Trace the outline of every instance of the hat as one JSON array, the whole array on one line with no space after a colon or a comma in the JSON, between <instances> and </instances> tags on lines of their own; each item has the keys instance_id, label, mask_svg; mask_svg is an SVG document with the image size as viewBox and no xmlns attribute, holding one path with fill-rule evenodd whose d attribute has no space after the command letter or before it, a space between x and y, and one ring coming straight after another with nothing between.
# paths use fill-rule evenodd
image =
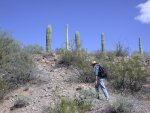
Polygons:
<instances>
[{"instance_id":1,"label":"hat","mask_svg":"<svg viewBox=\"0 0 150 113\"><path fill-rule=\"evenodd\" d=\"M91 65L93 65L97 63L96 61L92 61Z\"/></svg>"}]
</instances>

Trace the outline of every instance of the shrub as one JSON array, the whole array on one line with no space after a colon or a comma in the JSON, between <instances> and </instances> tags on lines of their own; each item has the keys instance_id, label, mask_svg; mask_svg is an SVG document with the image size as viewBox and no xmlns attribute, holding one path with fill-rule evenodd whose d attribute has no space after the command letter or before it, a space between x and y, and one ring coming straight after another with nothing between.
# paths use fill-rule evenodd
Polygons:
<instances>
[{"instance_id":1,"label":"shrub","mask_svg":"<svg viewBox=\"0 0 150 113\"><path fill-rule=\"evenodd\" d=\"M95 59L105 59L106 57L106 53L104 51L104 54L101 50L97 50L95 51L91 53L90 52L90 56L94 58Z\"/></svg>"},{"instance_id":2,"label":"shrub","mask_svg":"<svg viewBox=\"0 0 150 113\"><path fill-rule=\"evenodd\" d=\"M143 56L148 57L150 57L150 52L145 52L144 50L143 55Z\"/></svg>"},{"instance_id":3,"label":"shrub","mask_svg":"<svg viewBox=\"0 0 150 113\"><path fill-rule=\"evenodd\" d=\"M23 48L21 46L18 42L11 38L10 37L9 35L5 34L0 34L0 67L5 73L4 72L5 76L2 78L6 80L7 84L11 90L14 86L18 86L20 84L24 84L30 80L32 79L35 68L34 63L32 59L31 54L29 53Z\"/></svg>"},{"instance_id":4,"label":"shrub","mask_svg":"<svg viewBox=\"0 0 150 113\"><path fill-rule=\"evenodd\" d=\"M4 35L0 34L0 65L6 64L7 63L11 60L13 60L15 54L18 54L18 50L19 52L21 48L20 47L19 43L10 38L6 35Z\"/></svg>"},{"instance_id":5,"label":"shrub","mask_svg":"<svg viewBox=\"0 0 150 113\"><path fill-rule=\"evenodd\" d=\"M92 99L93 102L93 98L96 98L97 96L97 91L96 93L94 88L94 90L92 89L82 89L84 90L80 90L79 93L80 94L79 97L83 102L83 99Z\"/></svg>"},{"instance_id":6,"label":"shrub","mask_svg":"<svg viewBox=\"0 0 150 113\"><path fill-rule=\"evenodd\" d=\"M14 105L14 106L11 107L10 110L13 110L17 108L21 108L26 106L29 105L29 101L28 103L29 99L29 98L25 96L21 95L17 95Z\"/></svg>"},{"instance_id":7,"label":"shrub","mask_svg":"<svg viewBox=\"0 0 150 113\"><path fill-rule=\"evenodd\" d=\"M137 57L142 56L138 53L140 52L134 51L132 54L133 59L134 58L136 57L139 58Z\"/></svg>"},{"instance_id":8,"label":"shrub","mask_svg":"<svg viewBox=\"0 0 150 113\"><path fill-rule=\"evenodd\" d=\"M146 80L149 75L148 70L146 67L142 67L141 63L138 61L140 60L128 58L122 58L119 62L119 60L112 63L110 65L109 71L111 76L110 76L112 80L112 82L111 80L112 86L116 86L114 87L123 91L127 89L128 89L133 92L133 91L137 91L141 89L143 84L144 84Z\"/></svg>"},{"instance_id":9,"label":"shrub","mask_svg":"<svg viewBox=\"0 0 150 113\"><path fill-rule=\"evenodd\" d=\"M118 97L115 102L111 103L113 104L108 106L107 107L106 109L107 113L131 113L132 108L133 106L130 102L126 101L126 99L122 97Z\"/></svg>"},{"instance_id":10,"label":"shrub","mask_svg":"<svg viewBox=\"0 0 150 113\"><path fill-rule=\"evenodd\" d=\"M27 45L24 49L29 53L34 54L42 54L43 52L43 48L38 45L30 45L28 47Z\"/></svg>"},{"instance_id":11,"label":"shrub","mask_svg":"<svg viewBox=\"0 0 150 113\"><path fill-rule=\"evenodd\" d=\"M140 52L134 51L132 54L133 59L134 57L138 58L145 57L150 57L150 53L148 52L143 52L143 54L138 53Z\"/></svg>"},{"instance_id":12,"label":"shrub","mask_svg":"<svg viewBox=\"0 0 150 113\"><path fill-rule=\"evenodd\" d=\"M82 50L81 49L80 54L77 54L76 51L65 51L63 55L62 53L62 58L60 62L60 63L65 65L68 66L72 65L76 67L78 70L80 74L81 75L79 79L80 79L81 82L93 82L94 78L92 66L90 64L91 62L86 59L88 59L88 55L86 51Z\"/></svg>"},{"instance_id":13,"label":"shrub","mask_svg":"<svg viewBox=\"0 0 150 113\"><path fill-rule=\"evenodd\" d=\"M77 61L76 60L75 52L67 51L65 51L63 55L62 53L62 57L60 63L66 66L74 65L72 64Z\"/></svg>"},{"instance_id":14,"label":"shrub","mask_svg":"<svg viewBox=\"0 0 150 113\"><path fill-rule=\"evenodd\" d=\"M56 48L55 50L56 54L63 54L65 50L61 48Z\"/></svg>"},{"instance_id":15,"label":"shrub","mask_svg":"<svg viewBox=\"0 0 150 113\"><path fill-rule=\"evenodd\" d=\"M67 99L69 98L62 98L60 102L60 104L59 104L53 108L51 108L51 107L44 111L44 112L45 113L45 112L48 113L84 113L90 110L90 105L89 105L82 103L78 103L78 101ZM45 111L49 111L47 112Z\"/></svg>"},{"instance_id":16,"label":"shrub","mask_svg":"<svg viewBox=\"0 0 150 113\"><path fill-rule=\"evenodd\" d=\"M0 102L1 102L6 92L6 82L5 81L0 79Z\"/></svg>"},{"instance_id":17,"label":"shrub","mask_svg":"<svg viewBox=\"0 0 150 113\"><path fill-rule=\"evenodd\" d=\"M116 48L115 52L117 57L119 56L123 57L124 56L128 56L129 54L129 49L128 48L124 48L122 44L119 42L118 42L116 46Z\"/></svg>"},{"instance_id":18,"label":"shrub","mask_svg":"<svg viewBox=\"0 0 150 113\"><path fill-rule=\"evenodd\" d=\"M32 79L32 76L34 72L34 67L33 62L31 57L30 59L30 55L24 51L21 52L17 55L16 53L13 57L13 60L9 59L9 62L5 64L2 65L2 68L5 69L5 70L7 73L4 78L8 81L6 82L17 84L24 84Z\"/></svg>"},{"instance_id":19,"label":"shrub","mask_svg":"<svg viewBox=\"0 0 150 113\"><path fill-rule=\"evenodd\" d=\"M107 51L107 55L110 61L113 61L115 59L115 55L116 56L114 51L109 51L108 53Z\"/></svg>"}]
</instances>

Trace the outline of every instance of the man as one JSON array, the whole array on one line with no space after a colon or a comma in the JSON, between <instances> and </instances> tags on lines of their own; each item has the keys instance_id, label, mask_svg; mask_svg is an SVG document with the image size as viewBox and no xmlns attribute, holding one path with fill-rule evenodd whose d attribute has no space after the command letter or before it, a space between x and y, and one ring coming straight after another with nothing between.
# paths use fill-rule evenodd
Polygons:
<instances>
[{"instance_id":1,"label":"man","mask_svg":"<svg viewBox=\"0 0 150 113\"><path fill-rule=\"evenodd\" d=\"M100 86L105 96L107 101L109 100L109 95L107 90L103 81L105 78L99 76L101 75L98 75L102 73L98 71L100 70L99 69L100 65L97 63L95 62L97 61L93 61L92 64L94 71L94 75L96 76L95 87L97 93L97 97L99 100L99 88Z\"/></svg>"}]
</instances>

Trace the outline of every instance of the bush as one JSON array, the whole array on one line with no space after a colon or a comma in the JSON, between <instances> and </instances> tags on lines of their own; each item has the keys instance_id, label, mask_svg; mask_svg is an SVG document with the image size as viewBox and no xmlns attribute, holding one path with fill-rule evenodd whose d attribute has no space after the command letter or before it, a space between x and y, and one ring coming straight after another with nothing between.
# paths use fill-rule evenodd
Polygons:
<instances>
[{"instance_id":1,"label":"bush","mask_svg":"<svg viewBox=\"0 0 150 113\"><path fill-rule=\"evenodd\" d=\"M140 60L128 58L121 58L119 62L119 59L118 61L114 61L114 62L110 64L109 72L111 76L110 76L112 80L111 82L114 87L123 91L125 91L127 89L133 92L133 91L137 91L141 89L143 84L147 81L146 80L149 75L149 73L147 67L143 67L139 61Z\"/></svg>"},{"instance_id":2,"label":"bush","mask_svg":"<svg viewBox=\"0 0 150 113\"><path fill-rule=\"evenodd\" d=\"M38 45L28 45L30 46L26 46L25 49L28 53L35 54L42 54L43 52L43 48Z\"/></svg>"},{"instance_id":3,"label":"bush","mask_svg":"<svg viewBox=\"0 0 150 113\"><path fill-rule=\"evenodd\" d=\"M18 42L11 38L10 37L9 35L5 34L0 34L0 65L1 71L2 69L4 73L2 73L6 75L2 78L5 79L10 90L11 89L12 89L20 84L24 84L30 80L32 79L33 75L35 69L33 60L30 53L29 53L23 48L21 46Z\"/></svg>"},{"instance_id":4,"label":"bush","mask_svg":"<svg viewBox=\"0 0 150 113\"><path fill-rule=\"evenodd\" d=\"M137 58L141 57L141 54L139 52L135 51L132 53L132 58Z\"/></svg>"},{"instance_id":5,"label":"bush","mask_svg":"<svg viewBox=\"0 0 150 113\"><path fill-rule=\"evenodd\" d=\"M107 55L110 61L113 61L114 60L116 55L114 51L111 51L107 52Z\"/></svg>"},{"instance_id":6,"label":"bush","mask_svg":"<svg viewBox=\"0 0 150 113\"><path fill-rule=\"evenodd\" d=\"M69 98L62 98L60 104L59 104L53 108L49 108L43 112L46 113L84 113L88 111L90 111L90 105L87 105L83 103L78 103L78 101L67 99Z\"/></svg>"},{"instance_id":7,"label":"bush","mask_svg":"<svg viewBox=\"0 0 150 113\"><path fill-rule=\"evenodd\" d=\"M92 59L98 59L96 60L102 59L106 59L108 57L106 53L102 53L102 51L101 50L97 50L95 51L90 53L90 57L94 58Z\"/></svg>"},{"instance_id":8,"label":"bush","mask_svg":"<svg viewBox=\"0 0 150 113\"><path fill-rule=\"evenodd\" d=\"M119 42L118 42L116 46L116 48L115 53L117 57L121 56L122 57L130 55L129 54L129 49L128 48L124 48L122 44Z\"/></svg>"},{"instance_id":9,"label":"bush","mask_svg":"<svg viewBox=\"0 0 150 113\"><path fill-rule=\"evenodd\" d=\"M74 52L69 51L65 51L62 55L62 57L60 63L61 64L66 65L64 66L69 66L74 64L76 61L76 53Z\"/></svg>"},{"instance_id":10,"label":"bush","mask_svg":"<svg viewBox=\"0 0 150 113\"><path fill-rule=\"evenodd\" d=\"M93 69L90 63L92 62L88 61L88 56L87 51L86 53L83 49L78 55L76 52L77 51L65 51L63 55L62 53L62 58L60 62L60 64L62 64L66 66L70 66L71 65L75 66L78 70L80 74L81 75L79 79L80 79L81 82L92 82L94 81L94 77L95 77L93 74Z\"/></svg>"},{"instance_id":11,"label":"bush","mask_svg":"<svg viewBox=\"0 0 150 113\"><path fill-rule=\"evenodd\" d=\"M150 57L150 52L143 52L143 56L148 57Z\"/></svg>"},{"instance_id":12,"label":"bush","mask_svg":"<svg viewBox=\"0 0 150 113\"><path fill-rule=\"evenodd\" d=\"M21 95L17 95L14 105L14 106L11 107L10 110L13 110L17 108L21 108L26 106L29 105L28 100L29 102L29 98L25 96Z\"/></svg>"},{"instance_id":13,"label":"bush","mask_svg":"<svg viewBox=\"0 0 150 113\"><path fill-rule=\"evenodd\" d=\"M5 81L0 79L0 102L1 102L6 92L6 82Z\"/></svg>"},{"instance_id":14,"label":"bush","mask_svg":"<svg viewBox=\"0 0 150 113\"><path fill-rule=\"evenodd\" d=\"M117 98L115 102L111 103L113 104L108 106L107 107L106 109L107 113L131 113L131 112L133 105L124 98L120 96L120 97Z\"/></svg>"},{"instance_id":15,"label":"bush","mask_svg":"<svg viewBox=\"0 0 150 113\"><path fill-rule=\"evenodd\" d=\"M55 51L56 54L63 54L65 51L65 49L61 48L56 48Z\"/></svg>"}]
</instances>

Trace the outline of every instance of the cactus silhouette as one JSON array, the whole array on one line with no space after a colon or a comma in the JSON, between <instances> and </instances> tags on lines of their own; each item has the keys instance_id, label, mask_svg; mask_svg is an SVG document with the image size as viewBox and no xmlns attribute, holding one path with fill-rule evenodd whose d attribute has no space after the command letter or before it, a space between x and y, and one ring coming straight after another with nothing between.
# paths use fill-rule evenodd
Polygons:
<instances>
[{"instance_id":1,"label":"cactus silhouette","mask_svg":"<svg viewBox=\"0 0 150 113\"><path fill-rule=\"evenodd\" d=\"M68 23L66 26L66 50L69 50L69 46L68 37Z\"/></svg>"},{"instance_id":2,"label":"cactus silhouette","mask_svg":"<svg viewBox=\"0 0 150 113\"><path fill-rule=\"evenodd\" d=\"M104 33L102 33L101 36L101 50L103 55L105 55L106 51L105 53L105 44Z\"/></svg>"},{"instance_id":3,"label":"cactus silhouette","mask_svg":"<svg viewBox=\"0 0 150 113\"><path fill-rule=\"evenodd\" d=\"M46 52L51 52L51 42L52 34L52 30L51 25L48 25L47 29L46 30Z\"/></svg>"},{"instance_id":4,"label":"cactus silhouette","mask_svg":"<svg viewBox=\"0 0 150 113\"><path fill-rule=\"evenodd\" d=\"M142 54L143 54L142 43L140 37L139 39L139 53Z\"/></svg>"},{"instance_id":5,"label":"cactus silhouette","mask_svg":"<svg viewBox=\"0 0 150 113\"><path fill-rule=\"evenodd\" d=\"M78 30L75 34L75 39L76 49L79 53L81 49L80 45L81 47L80 42L80 38Z\"/></svg>"}]
</instances>

